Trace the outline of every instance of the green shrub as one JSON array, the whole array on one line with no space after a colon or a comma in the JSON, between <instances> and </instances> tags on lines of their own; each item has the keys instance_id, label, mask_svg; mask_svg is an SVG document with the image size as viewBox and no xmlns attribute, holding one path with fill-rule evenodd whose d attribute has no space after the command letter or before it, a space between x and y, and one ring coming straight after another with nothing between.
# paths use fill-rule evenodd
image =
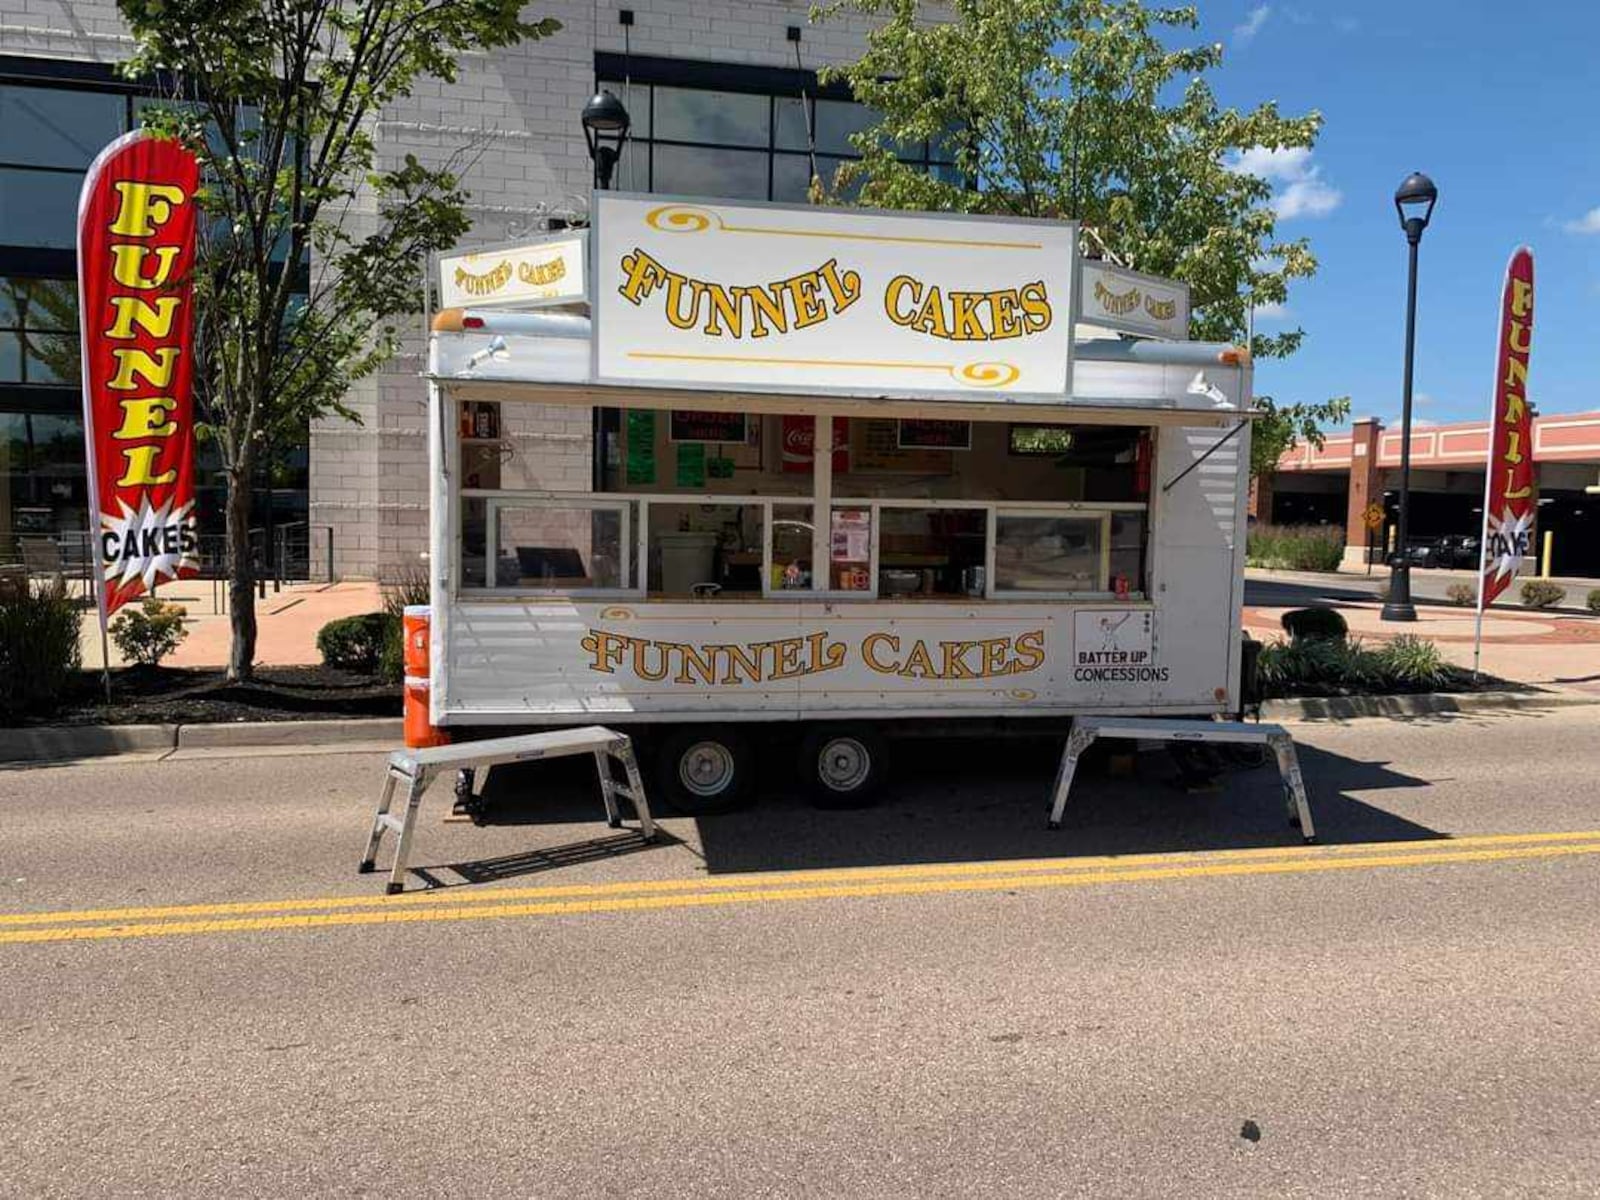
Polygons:
<instances>
[{"instance_id":1,"label":"green shrub","mask_svg":"<svg viewBox=\"0 0 1600 1200\"><path fill-rule=\"evenodd\" d=\"M1318 572L1336 572L1342 562L1344 550L1343 530L1334 526L1280 527L1257 525L1249 531L1247 538L1247 564L1261 568Z\"/></svg>"},{"instance_id":2,"label":"green shrub","mask_svg":"<svg viewBox=\"0 0 1600 1200\"><path fill-rule=\"evenodd\" d=\"M1292 639L1321 638L1344 639L1348 633L1348 624L1337 610L1327 606L1313 606L1307 608L1285 612L1281 618L1282 626Z\"/></svg>"},{"instance_id":3,"label":"green shrub","mask_svg":"<svg viewBox=\"0 0 1600 1200\"><path fill-rule=\"evenodd\" d=\"M317 635L317 646L325 664L331 667L371 673L379 668L386 640L392 627L398 636L400 620L387 612L374 612L334 620L324 625Z\"/></svg>"},{"instance_id":4,"label":"green shrub","mask_svg":"<svg viewBox=\"0 0 1600 1200\"><path fill-rule=\"evenodd\" d=\"M1457 673L1457 669L1443 658L1435 644L1416 635L1400 635L1372 652L1376 674L1383 679L1411 690L1430 691L1448 685Z\"/></svg>"},{"instance_id":5,"label":"green shrub","mask_svg":"<svg viewBox=\"0 0 1600 1200\"><path fill-rule=\"evenodd\" d=\"M430 605L431 599L431 584L427 567L420 563L404 565L384 581L381 588L385 612L393 619L381 647L376 668L379 679L399 685L404 679L404 636L402 620L405 607Z\"/></svg>"},{"instance_id":6,"label":"green shrub","mask_svg":"<svg viewBox=\"0 0 1600 1200\"><path fill-rule=\"evenodd\" d=\"M1446 594L1450 603L1457 606L1466 607L1475 606L1477 599L1477 590L1473 585L1462 582L1451 583L1447 590Z\"/></svg>"},{"instance_id":7,"label":"green shrub","mask_svg":"<svg viewBox=\"0 0 1600 1200\"><path fill-rule=\"evenodd\" d=\"M427 568L421 563L409 563L404 565L383 581L381 589L385 612L400 618L405 607L429 605L431 601L431 586Z\"/></svg>"},{"instance_id":8,"label":"green shrub","mask_svg":"<svg viewBox=\"0 0 1600 1200\"><path fill-rule=\"evenodd\" d=\"M398 619L392 619L386 630L380 651L377 667L377 676L384 682L399 684L403 682L404 674L404 634L402 622Z\"/></svg>"},{"instance_id":9,"label":"green shrub","mask_svg":"<svg viewBox=\"0 0 1600 1200\"><path fill-rule=\"evenodd\" d=\"M148 594L137 607L124 609L110 624L109 631L111 639L125 658L144 666L155 667L186 638L188 631L184 625L186 610L179 605L166 603Z\"/></svg>"},{"instance_id":10,"label":"green shrub","mask_svg":"<svg viewBox=\"0 0 1600 1200\"><path fill-rule=\"evenodd\" d=\"M9 724L24 715L45 715L54 710L71 687L81 667L80 608L61 582L35 582L8 590L0 598L0 719Z\"/></svg>"},{"instance_id":11,"label":"green shrub","mask_svg":"<svg viewBox=\"0 0 1600 1200\"><path fill-rule=\"evenodd\" d=\"M1325 638L1312 638L1268 643L1261 651L1258 667L1264 697L1337 693L1351 689L1361 676L1363 663L1359 643Z\"/></svg>"},{"instance_id":12,"label":"green shrub","mask_svg":"<svg viewBox=\"0 0 1600 1200\"><path fill-rule=\"evenodd\" d=\"M1262 647L1258 669L1263 697L1411 693L1462 687L1467 674L1443 659L1434 643L1411 635L1404 635L1370 650L1358 640L1314 638L1275 642Z\"/></svg>"},{"instance_id":13,"label":"green shrub","mask_svg":"<svg viewBox=\"0 0 1600 1200\"><path fill-rule=\"evenodd\" d=\"M1600 613L1600 589L1593 589L1587 594L1586 601L1587 608L1592 612Z\"/></svg>"},{"instance_id":14,"label":"green shrub","mask_svg":"<svg viewBox=\"0 0 1600 1200\"><path fill-rule=\"evenodd\" d=\"M1565 589L1546 580L1530 579L1523 583L1520 594L1522 602L1525 606L1533 608L1549 608L1560 604L1566 595Z\"/></svg>"}]
</instances>

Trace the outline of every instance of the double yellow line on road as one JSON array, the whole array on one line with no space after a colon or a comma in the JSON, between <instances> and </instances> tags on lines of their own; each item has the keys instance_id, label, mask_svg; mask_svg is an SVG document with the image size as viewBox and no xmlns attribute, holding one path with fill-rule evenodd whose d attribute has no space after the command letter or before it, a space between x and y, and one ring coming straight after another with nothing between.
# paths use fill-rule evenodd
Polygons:
<instances>
[{"instance_id":1,"label":"double yellow line on road","mask_svg":"<svg viewBox=\"0 0 1600 1200\"><path fill-rule=\"evenodd\" d=\"M749 904L1079 887L1111 884L1484 863L1600 855L1600 830L1579 832L1499 835L1356 845L874 867L627 882L427 891L394 896L364 895L0 914L0 944L45 943L410 923L627 912Z\"/></svg>"}]
</instances>

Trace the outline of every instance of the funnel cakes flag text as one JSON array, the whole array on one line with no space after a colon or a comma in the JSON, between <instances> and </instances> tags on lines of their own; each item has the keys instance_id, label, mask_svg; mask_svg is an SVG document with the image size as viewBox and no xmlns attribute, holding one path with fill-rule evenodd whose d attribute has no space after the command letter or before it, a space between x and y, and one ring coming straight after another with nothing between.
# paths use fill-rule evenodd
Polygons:
<instances>
[{"instance_id":1,"label":"funnel cakes flag text","mask_svg":"<svg viewBox=\"0 0 1600 1200\"><path fill-rule=\"evenodd\" d=\"M192 272L195 254L195 202L199 171L195 157L178 142L137 131L111 142L90 167L79 201L78 236L84 407L92 511L90 521L104 616L163 581L196 574L199 566L195 508L194 431L192 396Z\"/></svg>"}]
</instances>

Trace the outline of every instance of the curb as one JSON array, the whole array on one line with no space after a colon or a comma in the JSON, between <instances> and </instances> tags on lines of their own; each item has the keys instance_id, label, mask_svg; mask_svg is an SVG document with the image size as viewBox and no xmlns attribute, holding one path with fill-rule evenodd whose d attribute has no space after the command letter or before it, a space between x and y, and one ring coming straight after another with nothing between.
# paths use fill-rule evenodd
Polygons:
<instances>
[{"instance_id":1,"label":"curb","mask_svg":"<svg viewBox=\"0 0 1600 1200\"><path fill-rule=\"evenodd\" d=\"M169 752L177 747L179 726L167 724L152 725L43 727L0 730L0 763L40 763L119 754Z\"/></svg>"},{"instance_id":2,"label":"curb","mask_svg":"<svg viewBox=\"0 0 1600 1200\"><path fill-rule=\"evenodd\" d=\"M1271 721L1288 721L1340 720L1367 717L1402 717L1498 710L1539 709L1600 704L1600 695L1568 691L1531 692L1427 693L1423 694L1281 699L1264 702L1261 719Z\"/></svg>"},{"instance_id":3,"label":"curb","mask_svg":"<svg viewBox=\"0 0 1600 1200\"><path fill-rule=\"evenodd\" d=\"M175 748L181 750L244 747L315 745L388 741L399 747L403 736L403 718L338 718L294 721L194 724L179 726Z\"/></svg>"},{"instance_id":4,"label":"curb","mask_svg":"<svg viewBox=\"0 0 1600 1200\"><path fill-rule=\"evenodd\" d=\"M0 730L0 764L37 764L133 753L167 753L175 750L310 746L386 742L398 748L403 738L402 718L351 718L269 722L245 722L183 725L65 726ZM1282 699L1266 701L1260 713L1264 721L1344 720L1367 717L1401 717L1486 711L1552 708L1600 704L1600 695L1568 691L1523 693L1497 692Z\"/></svg>"},{"instance_id":5,"label":"curb","mask_svg":"<svg viewBox=\"0 0 1600 1200\"><path fill-rule=\"evenodd\" d=\"M295 721L174 725L64 726L0 730L0 764L37 764L133 753L165 753L189 749L306 746L383 742L399 747L403 737L402 718L354 718Z\"/></svg>"}]
</instances>

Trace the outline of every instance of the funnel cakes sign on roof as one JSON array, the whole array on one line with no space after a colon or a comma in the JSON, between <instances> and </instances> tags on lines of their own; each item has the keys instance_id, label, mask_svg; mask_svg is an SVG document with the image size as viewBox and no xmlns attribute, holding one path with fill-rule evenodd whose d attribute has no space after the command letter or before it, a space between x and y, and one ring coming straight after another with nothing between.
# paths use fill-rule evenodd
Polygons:
<instances>
[{"instance_id":1,"label":"funnel cakes sign on roof","mask_svg":"<svg viewBox=\"0 0 1600 1200\"><path fill-rule=\"evenodd\" d=\"M599 193L595 199L594 375L600 382L744 390L997 400L1062 398L1069 389L1077 246L1075 223L1019 221L839 208L714 203Z\"/></svg>"}]
</instances>

